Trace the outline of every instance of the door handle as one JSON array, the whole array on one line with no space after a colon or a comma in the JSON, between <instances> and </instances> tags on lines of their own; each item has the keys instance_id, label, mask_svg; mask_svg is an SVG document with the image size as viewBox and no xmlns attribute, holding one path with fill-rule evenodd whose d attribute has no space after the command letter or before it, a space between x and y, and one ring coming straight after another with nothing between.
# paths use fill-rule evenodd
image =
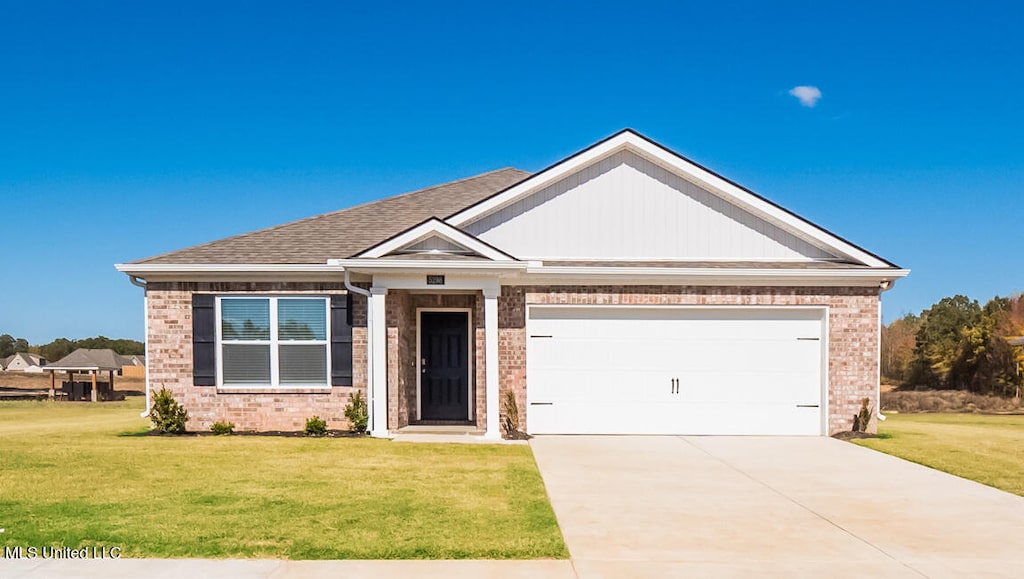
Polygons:
<instances>
[{"instance_id":1,"label":"door handle","mask_svg":"<svg viewBox=\"0 0 1024 579\"><path fill-rule=\"evenodd\" d=\"M819 408L819 404L797 404L796 407L799 408Z\"/></svg>"},{"instance_id":2,"label":"door handle","mask_svg":"<svg viewBox=\"0 0 1024 579\"><path fill-rule=\"evenodd\" d=\"M679 379L677 378L672 378L670 381L671 384L671 388L670 393L674 394L678 394L679 392Z\"/></svg>"}]
</instances>

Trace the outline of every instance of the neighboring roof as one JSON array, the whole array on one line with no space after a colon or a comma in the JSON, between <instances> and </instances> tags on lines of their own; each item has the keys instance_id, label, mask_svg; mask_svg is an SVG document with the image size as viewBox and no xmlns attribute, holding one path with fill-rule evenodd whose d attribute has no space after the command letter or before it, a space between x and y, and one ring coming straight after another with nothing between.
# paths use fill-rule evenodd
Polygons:
<instances>
[{"instance_id":1,"label":"neighboring roof","mask_svg":"<svg viewBox=\"0 0 1024 579\"><path fill-rule=\"evenodd\" d=\"M1009 344L1013 345L1017 345L1024 346L1024 337L1019 337L1015 338L1011 338L1007 340Z\"/></svg>"},{"instance_id":2,"label":"neighboring roof","mask_svg":"<svg viewBox=\"0 0 1024 579\"><path fill-rule=\"evenodd\" d=\"M63 358L51 364L47 364L44 368L54 370L119 370L123 367L122 357L110 349L87 349L81 348L72 352Z\"/></svg>"},{"instance_id":3,"label":"neighboring roof","mask_svg":"<svg viewBox=\"0 0 1024 579\"><path fill-rule=\"evenodd\" d=\"M529 173L513 168L506 168L337 211L132 262L136 264L324 264L329 259L346 258L378 244L432 217L448 215L470 206L528 177Z\"/></svg>"},{"instance_id":4,"label":"neighboring roof","mask_svg":"<svg viewBox=\"0 0 1024 579\"><path fill-rule=\"evenodd\" d=\"M45 360L43 357L37 354L26 352L19 352L5 358L3 365L5 368L11 365L16 358L21 358L29 365L38 365Z\"/></svg>"},{"instance_id":5,"label":"neighboring roof","mask_svg":"<svg viewBox=\"0 0 1024 579\"><path fill-rule=\"evenodd\" d=\"M142 355L119 355L122 365L130 366L145 365L145 357Z\"/></svg>"}]
</instances>

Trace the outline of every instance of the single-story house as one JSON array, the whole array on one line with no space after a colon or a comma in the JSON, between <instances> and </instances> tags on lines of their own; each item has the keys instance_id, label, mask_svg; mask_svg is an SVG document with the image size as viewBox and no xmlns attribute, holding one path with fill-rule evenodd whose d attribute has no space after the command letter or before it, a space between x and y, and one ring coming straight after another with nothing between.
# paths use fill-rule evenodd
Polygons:
<instances>
[{"instance_id":1,"label":"single-story house","mask_svg":"<svg viewBox=\"0 0 1024 579\"><path fill-rule=\"evenodd\" d=\"M151 389L165 387L190 411L192 429L204 429L217 420L231 420L241 429L299 429L312 414L344 427L343 408L353 391L364 391L369 399L371 435L387 436L411 425L462 425L495 439L512 391L521 429L530 433L747 434L824 435L848 429L864 398L878 408L880 297L906 270L631 130L624 130L534 174L508 168L116 266L145 290L148 376Z\"/></svg>"},{"instance_id":2,"label":"single-story house","mask_svg":"<svg viewBox=\"0 0 1024 579\"><path fill-rule=\"evenodd\" d=\"M3 363L3 369L9 371L15 371L35 373L42 373L42 367L47 363L46 359L37 354L25 352L19 352L7 357Z\"/></svg>"},{"instance_id":3,"label":"single-story house","mask_svg":"<svg viewBox=\"0 0 1024 579\"><path fill-rule=\"evenodd\" d=\"M145 357L141 355L130 354L132 355L119 355L122 366L145 366Z\"/></svg>"}]
</instances>

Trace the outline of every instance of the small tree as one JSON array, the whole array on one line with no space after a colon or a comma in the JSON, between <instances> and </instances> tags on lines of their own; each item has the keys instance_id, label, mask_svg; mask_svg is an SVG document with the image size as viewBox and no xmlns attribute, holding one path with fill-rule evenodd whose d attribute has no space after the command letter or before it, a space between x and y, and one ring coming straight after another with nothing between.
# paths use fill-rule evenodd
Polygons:
<instances>
[{"instance_id":1,"label":"small tree","mask_svg":"<svg viewBox=\"0 0 1024 579\"><path fill-rule=\"evenodd\" d=\"M169 391L162 387L155 397L150 412L150 417L154 427L158 431L163 433L180 434L185 432L185 425L188 419L188 412L176 402Z\"/></svg>"},{"instance_id":2,"label":"small tree","mask_svg":"<svg viewBox=\"0 0 1024 579\"><path fill-rule=\"evenodd\" d=\"M360 390L356 390L350 396L348 402L344 408L344 415L350 422L350 429L355 432L360 433L366 433L368 422L368 412L367 403Z\"/></svg>"}]
</instances>

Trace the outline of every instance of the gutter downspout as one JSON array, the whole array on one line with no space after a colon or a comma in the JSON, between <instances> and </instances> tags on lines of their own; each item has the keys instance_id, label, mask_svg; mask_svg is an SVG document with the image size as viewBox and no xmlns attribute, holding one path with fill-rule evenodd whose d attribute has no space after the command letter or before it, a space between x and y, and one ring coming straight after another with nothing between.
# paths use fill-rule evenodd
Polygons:
<instances>
[{"instance_id":1,"label":"gutter downspout","mask_svg":"<svg viewBox=\"0 0 1024 579\"><path fill-rule=\"evenodd\" d=\"M130 275L129 278L131 283L144 289L144 345L145 367L145 386L146 408L144 412L140 413L140 418L145 418L149 416L151 405L150 373L148 365L150 361L149 350L148 319L148 295L146 283L139 281L138 276Z\"/></svg>"},{"instance_id":2,"label":"gutter downspout","mask_svg":"<svg viewBox=\"0 0 1024 579\"><path fill-rule=\"evenodd\" d=\"M375 393L375 386L373 383L373 356L372 351L373 337L372 333L373 323L373 309L370 305L371 293L367 290L352 285L350 279L350 272L348 268L344 268L344 284L347 290L353 293L366 297L367 301L367 346L366 350L367 362L367 407L369 420L368 427L370 431L374 430L374 417L373 406L375 398L372 394Z\"/></svg>"},{"instance_id":3,"label":"gutter downspout","mask_svg":"<svg viewBox=\"0 0 1024 579\"><path fill-rule=\"evenodd\" d=\"M877 328L877 336L876 340L877 348L878 370L878 377L876 381L876 416L878 420L884 422L887 417L881 413L881 393L880 389L881 375L881 331L883 323L881 309L881 293L890 290L895 281L885 280L879 283L880 290L879 299L879 308Z\"/></svg>"}]
</instances>

